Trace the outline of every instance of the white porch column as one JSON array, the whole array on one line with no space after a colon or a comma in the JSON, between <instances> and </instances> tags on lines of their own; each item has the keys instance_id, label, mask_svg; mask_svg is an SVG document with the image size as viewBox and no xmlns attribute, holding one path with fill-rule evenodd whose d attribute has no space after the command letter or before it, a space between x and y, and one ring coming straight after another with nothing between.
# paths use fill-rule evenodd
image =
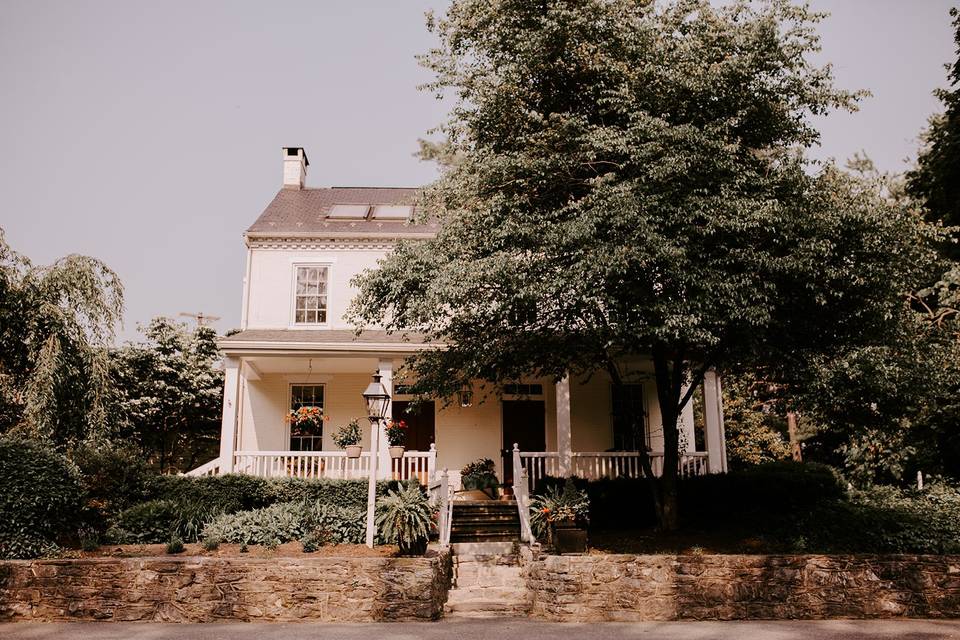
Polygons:
<instances>
[{"instance_id":1,"label":"white porch column","mask_svg":"<svg viewBox=\"0 0 960 640\"><path fill-rule=\"evenodd\" d=\"M241 362L239 358L227 356L224 360L224 398L222 416L220 447L220 467L221 473L229 473L233 471L234 455L236 448L237 431L239 411L240 385L241 381L240 370Z\"/></svg>"},{"instance_id":2,"label":"white porch column","mask_svg":"<svg viewBox=\"0 0 960 640\"><path fill-rule=\"evenodd\" d=\"M571 415L569 375L565 375L556 385L556 405L557 415L556 419L558 462L558 470L561 477L568 477L572 474Z\"/></svg>"},{"instance_id":3,"label":"white porch column","mask_svg":"<svg viewBox=\"0 0 960 640\"><path fill-rule=\"evenodd\" d=\"M386 420L391 419L392 415L393 379L393 361L381 359L379 362L379 371L381 378L381 382L387 393L391 398L387 405L385 416L385 420L380 422L378 461L378 479L388 479L392 478L392 460L389 453L388 443L386 435Z\"/></svg>"},{"instance_id":4,"label":"white porch column","mask_svg":"<svg viewBox=\"0 0 960 640\"><path fill-rule=\"evenodd\" d=\"M719 473L727 471L725 440L723 421L722 397L719 377L713 369L705 373L703 387L704 397L705 437L708 456L707 457L709 473Z\"/></svg>"}]
</instances>

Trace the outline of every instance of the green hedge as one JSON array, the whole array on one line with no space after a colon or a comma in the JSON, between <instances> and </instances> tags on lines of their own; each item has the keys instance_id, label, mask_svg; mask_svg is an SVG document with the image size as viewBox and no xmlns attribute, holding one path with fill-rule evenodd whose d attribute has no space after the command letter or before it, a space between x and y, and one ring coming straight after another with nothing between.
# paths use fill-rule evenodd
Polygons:
<instances>
[{"instance_id":1,"label":"green hedge","mask_svg":"<svg viewBox=\"0 0 960 640\"><path fill-rule=\"evenodd\" d=\"M366 506L368 484L366 479L347 480L335 479L263 478L241 474L224 474L226 475L197 477L181 475L152 477L147 483L146 498L172 500L179 503L202 502L220 507L224 512L229 513L263 507L278 503L300 501L319 502L347 507ZM396 481L378 481L377 486L377 495L385 495L388 490L400 486Z\"/></svg>"},{"instance_id":2,"label":"green hedge","mask_svg":"<svg viewBox=\"0 0 960 640\"><path fill-rule=\"evenodd\" d=\"M846 492L844 479L830 466L812 463L776 462L725 474L711 474L680 479L678 488L681 520L685 526L708 525L717 519L726 520L733 517L749 519L755 516L769 517L804 509L822 501L842 498ZM616 529L650 527L657 523L649 485L646 480L622 478L591 481L574 478L577 487L586 490L591 501L590 514L591 526L600 529ZM562 489L564 479L547 476L537 483L533 493L541 494L551 485Z\"/></svg>"},{"instance_id":3,"label":"green hedge","mask_svg":"<svg viewBox=\"0 0 960 640\"><path fill-rule=\"evenodd\" d=\"M63 537L75 535L79 524L83 493L78 469L67 458L38 442L0 437L0 558L30 558L53 553Z\"/></svg>"},{"instance_id":4,"label":"green hedge","mask_svg":"<svg viewBox=\"0 0 960 640\"><path fill-rule=\"evenodd\" d=\"M946 484L931 484L921 491L883 486L858 491L848 490L842 477L832 467L810 463L780 462L765 464L739 471L681 479L679 483L679 503L681 526L686 536L703 534L705 540L728 536L763 540L766 547L788 552L847 553L960 553L960 489ZM647 481L636 479L592 481L576 480L577 485L586 489L591 500L591 528L618 530L652 527L656 522ZM536 493L540 493L548 486L561 484L560 478L546 478L537 486Z\"/></svg>"}]
</instances>

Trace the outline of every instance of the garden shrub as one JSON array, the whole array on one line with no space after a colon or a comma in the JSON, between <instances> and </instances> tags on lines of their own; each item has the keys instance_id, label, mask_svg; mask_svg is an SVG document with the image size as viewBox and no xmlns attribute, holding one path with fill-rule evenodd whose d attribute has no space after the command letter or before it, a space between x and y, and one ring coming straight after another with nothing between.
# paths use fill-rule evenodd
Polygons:
<instances>
[{"instance_id":1,"label":"garden shrub","mask_svg":"<svg viewBox=\"0 0 960 640\"><path fill-rule=\"evenodd\" d=\"M86 444L72 451L71 458L80 470L81 480L85 495L86 519L88 526L102 529L105 523L127 508L144 500L148 479L152 474L146 467L140 455L134 448L112 444Z\"/></svg>"},{"instance_id":2,"label":"garden shrub","mask_svg":"<svg viewBox=\"0 0 960 640\"><path fill-rule=\"evenodd\" d=\"M960 553L960 489L946 484L932 484L922 490L877 486L852 493L849 500L843 501L832 500L823 502L807 512L800 514L797 522L781 522L781 530L787 531L792 546L798 551L838 552L909 553L953 554Z\"/></svg>"},{"instance_id":3,"label":"garden shrub","mask_svg":"<svg viewBox=\"0 0 960 640\"><path fill-rule=\"evenodd\" d=\"M365 533L364 509L346 508L319 502L286 502L252 510L220 515L204 527L203 538L215 538L225 543L271 545L309 538L318 544L362 543Z\"/></svg>"},{"instance_id":4,"label":"garden shrub","mask_svg":"<svg viewBox=\"0 0 960 640\"><path fill-rule=\"evenodd\" d=\"M177 502L169 500L151 500L126 509L117 516L106 533L107 539L116 544L146 544L168 542L175 533L178 516Z\"/></svg>"},{"instance_id":5,"label":"garden shrub","mask_svg":"<svg viewBox=\"0 0 960 640\"><path fill-rule=\"evenodd\" d=\"M31 558L55 553L59 542L66 536L74 535L78 528L82 497L82 490L79 473L75 465L64 456L38 442L5 437L0 439L0 558Z\"/></svg>"},{"instance_id":6,"label":"garden shrub","mask_svg":"<svg viewBox=\"0 0 960 640\"><path fill-rule=\"evenodd\" d=\"M188 542L195 542L200 538L206 525L222 515L247 514L273 506L297 503L334 507L362 512L366 509L367 480L264 478L240 474L228 474L221 476L192 477L183 475L150 477L145 480L145 493L150 499L124 511L114 518L107 537L115 543L165 543L173 534ZM335 517L328 522L321 517L321 524L330 527L332 539L352 538L352 533L342 533L343 526ZM391 488L400 487L399 482L381 481L378 485L378 494L383 495ZM263 518L285 511L286 506L276 510L264 512ZM250 543L265 544L265 540Z\"/></svg>"}]
</instances>

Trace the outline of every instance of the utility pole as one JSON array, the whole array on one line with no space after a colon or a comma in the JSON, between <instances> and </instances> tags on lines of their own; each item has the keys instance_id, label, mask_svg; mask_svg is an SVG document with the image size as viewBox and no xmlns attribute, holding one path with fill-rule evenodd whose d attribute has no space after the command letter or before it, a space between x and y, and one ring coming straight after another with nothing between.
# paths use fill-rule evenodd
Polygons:
<instances>
[{"instance_id":1,"label":"utility pole","mask_svg":"<svg viewBox=\"0 0 960 640\"><path fill-rule=\"evenodd\" d=\"M178 316L192 318L195 320L197 328L207 326L207 324L222 319L218 316L207 315L202 312L193 313L181 312Z\"/></svg>"}]
</instances>

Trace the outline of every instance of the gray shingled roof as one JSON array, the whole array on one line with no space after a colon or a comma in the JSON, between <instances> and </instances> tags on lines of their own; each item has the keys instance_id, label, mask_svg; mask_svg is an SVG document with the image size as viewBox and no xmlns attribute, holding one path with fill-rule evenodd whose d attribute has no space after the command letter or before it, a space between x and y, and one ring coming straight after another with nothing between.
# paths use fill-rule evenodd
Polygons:
<instances>
[{"instance_id":1,"label":"gray shingled roof","mask_svg":"<svg viewBox=\"0 0 960 640\"><path fill-rule=\"evenodd\" d=\"M274 329L270 330L249 329L218 340L222 344L255 342L288 343L347 344L351 343L362 344L391 344L408 343L412 345L423 344L423 337L418 334L389 333L381 330L371 330L363 331L358 337L353 330L319 329Z\"/></svg>"},{"instance_id":2,"label":"gray shingled roof","mask_svg":"<svg viewBox=\"0 0 960 640\"><path fill-rule=\"evenodd\" d=\"M415 204L419 189L411 188L339 187L323 188L281 189L253 225L247 230L247 234L258 235L277 233L321 234L327 232L343 233L356 232L367 234L376 233L423 233L432 234L437 231L437 224L414 225L398 220L367 219L363 220L331 219L327 217L332 207L339 204L391 204L396 205Z\"/></svg>"}]
</instances>

